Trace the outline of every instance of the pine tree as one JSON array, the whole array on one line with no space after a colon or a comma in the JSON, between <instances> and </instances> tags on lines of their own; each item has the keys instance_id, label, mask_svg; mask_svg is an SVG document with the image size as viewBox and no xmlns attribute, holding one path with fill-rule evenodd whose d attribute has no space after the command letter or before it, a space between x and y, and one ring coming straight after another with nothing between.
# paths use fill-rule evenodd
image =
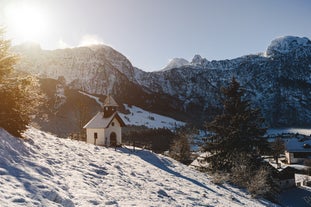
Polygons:
<instances>
[{"instance_id":1,"label":"pine tree","mask_svg":"<svg viewBox=\"0 0 311 207\"><path fill-rule=\"evenodd\" d=\"M223 97L223 113L215 117L215 119L211 122L206 124L206 128L211 134L206 140L204 149L212 154L208 159L208 161L212 170L219 170L230 171L235 162L234 158L239 154L247 156L250 158L256 156L260 150L266 147L266 143L263 138L266 130L263 126L264 120L261 116L259 109L252 109L250 105L250 101L244 98L245 91L236 80L234 77L228 87L221 90Z\"/></svg>"},{"instance_id":2,"label":"pine tree","mask_svg":"<svg viewBox=\"0 0 311 207\"><path fill-rule=\"evenodd\" d=\"M5 39L4 36L4 29L0 27L0 80L1 88L3 85L3 80L12 72L13 68L17 61L17 56L14 55L9 52L10 46L10 41Z\"/></svg>"},{"instance_id":3,"label":"pine tree","mask_svg":"<svg viewBox=\"0 0 311 207\"><path fill-rule=\"evenodd\" d=\"M4 30L0 28L0 101L0 127L3 128L15 136L21 136L21 134L27 127L31 120L31 115L34 115L36 108L41 101L42 97L39 92L39 87L36 80L34 78L17 72L13 69L18 60L18 57L10 52L10 41L4 38Z\"/></svg>"},{"instance_id":4,"label":"pine tree","mask_svg":"<svg viewBox=\"0 0 311 207\"><path fill-rule=\"evenodd\" d=\"M190 164L191 156L191 148L190 143L193 138L195 130L189 127L190 126L187 126L180 128L176 131L174 139L170 147L170 155L175 159L185 164Z\"/></svg>"}]
</instances>

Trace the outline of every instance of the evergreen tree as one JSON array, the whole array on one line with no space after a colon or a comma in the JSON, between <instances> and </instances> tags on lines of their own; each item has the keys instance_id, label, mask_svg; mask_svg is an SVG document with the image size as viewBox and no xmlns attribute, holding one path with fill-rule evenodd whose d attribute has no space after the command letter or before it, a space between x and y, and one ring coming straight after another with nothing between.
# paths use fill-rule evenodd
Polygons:
<instances>
[{"instance_id":1,"label":"evergreen tree","mask_svg":"<svg viewBox=\"0 0 311 207\"><path fill-rule=\"evenodd\" d=\"M3 84L3 81L12 71L15 64L17 60L17 56L13 55L9 52L10 46L10 41L5 39L4 36L4 29L0 27L0 82L2 88Z\"/></svg>"},{"instance_id":2,"label":"evergreen tree","mask_svg":"<svg viewBox=\"0 0 311 207\"><path fill-rule=\"evenodd\" d=\"M266 131L266 129L262 127L264 120L261 116L259 109L252 109L250 106L250 101L244 98L245 91L236 80L234 77L227 88L222 88L221 90L223 97L223 114L216 116L214 120L206 125L207 130L212 133L206 140L204 150L210 152L212 156L210 156L208 161L212 170L219 170L230 171L235 162L234 157L240 154L248 157L251 159L258 154L259 151L267 146L263 138Z\"/></svg>"},{"instance_id":3,"label":"evergreen tree","mask_svg":"<svg viewBox=\"0 0 311 207\"><path fill-rule=\"evenodd\" d=\"M187 126L180 128L176 131L174 139L170 147L170 155L175 159L185 164L190 164L191 158L191 148L190 144L193 139L194 133L195 135L195 130L189 127L190 126Z\"/></svg>"},{"instance_id":4,"label":"evergreen tree","mask_svg":"<svg viewBox=\"0 0 311 207\"><path fill-rule=\"evenodd\" d=\"M10 52L10 41L4 38L4 30L0 28L0 99L1 97L0 106L0 127L3 128L15 136L21 136L21 134L27 127L31 120L31 115L33 115L42 97L39 92L39 87L36 80L32 77L19 73L13 70L14 65L18 62L18 57Z\"/></svg>"}]
</instances>

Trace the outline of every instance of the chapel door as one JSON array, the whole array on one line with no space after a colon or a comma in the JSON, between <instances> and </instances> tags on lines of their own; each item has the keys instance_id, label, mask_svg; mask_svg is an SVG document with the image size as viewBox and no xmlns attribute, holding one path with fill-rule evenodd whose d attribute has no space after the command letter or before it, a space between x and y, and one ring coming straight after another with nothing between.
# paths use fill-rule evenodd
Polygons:
<instances>
[{"instance_id":1,"label":"chapel door","mask_svg":"<svg viewBox=\"0 0 311 207\"><path fill-rule=\"evenodd\" d=\"M116 134L117 133L113 132L110 134L110 146L112 147L116 147L117 143Z\"/></svg>"}]
</instances>

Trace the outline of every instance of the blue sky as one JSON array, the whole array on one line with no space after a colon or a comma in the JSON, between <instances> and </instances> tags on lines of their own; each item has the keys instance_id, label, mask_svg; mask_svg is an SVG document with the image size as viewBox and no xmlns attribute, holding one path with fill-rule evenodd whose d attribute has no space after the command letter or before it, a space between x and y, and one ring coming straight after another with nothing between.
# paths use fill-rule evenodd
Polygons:
<instances>
[{"instance_id":1,"label":"blue sky","mask_svg":"<svg viewBox=\"0 0 311 207\"><path fill-rule=\"evenodd\" d=\"M42 16L35 17L34 21L23 22L26 17L22 15L18 16L23 20L18 21L17 25L23 23L24 26L39 19L43 21L28 26L28 28L40 27L38 32L43 33L28 40L39 42L43 49L51 49L84 45L89 42L108 44L126 56L134 66L147 71L159 70L165 66L171 58L178 57L184 58L190 61L196 53L210 60L232 59L243 55L264 52L272 40L280 36L291 35L311 38L311 0L262 0L258 1L248 0L40 0L0 0L0 24L7 26L8 37L12 39L14 45L29 39L24 38L23 29L13 29L8 16L8 11L13 10L21 4L36 8L33 13L41 12ZM7 6L15 3L15 7Z\"/></svg>"}]
</instances>

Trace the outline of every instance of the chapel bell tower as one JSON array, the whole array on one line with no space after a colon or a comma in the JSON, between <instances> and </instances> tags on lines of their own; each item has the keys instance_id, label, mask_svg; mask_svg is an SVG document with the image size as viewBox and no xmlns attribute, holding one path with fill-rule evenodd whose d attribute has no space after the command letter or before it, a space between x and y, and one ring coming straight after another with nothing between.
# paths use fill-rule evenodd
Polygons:
<instances>
[{"instance_id":1,"label":"chapel bell tower","mask_svg":"<svg viewBox=\"0 0 311 207\"><path fill-rule=\"evenodd\" d=\"M116 101L111 97L113 96L108 95L103 105L104 118L110 117L111 116L117 111L118 105Z\"/></svg>"}]
</instances>

